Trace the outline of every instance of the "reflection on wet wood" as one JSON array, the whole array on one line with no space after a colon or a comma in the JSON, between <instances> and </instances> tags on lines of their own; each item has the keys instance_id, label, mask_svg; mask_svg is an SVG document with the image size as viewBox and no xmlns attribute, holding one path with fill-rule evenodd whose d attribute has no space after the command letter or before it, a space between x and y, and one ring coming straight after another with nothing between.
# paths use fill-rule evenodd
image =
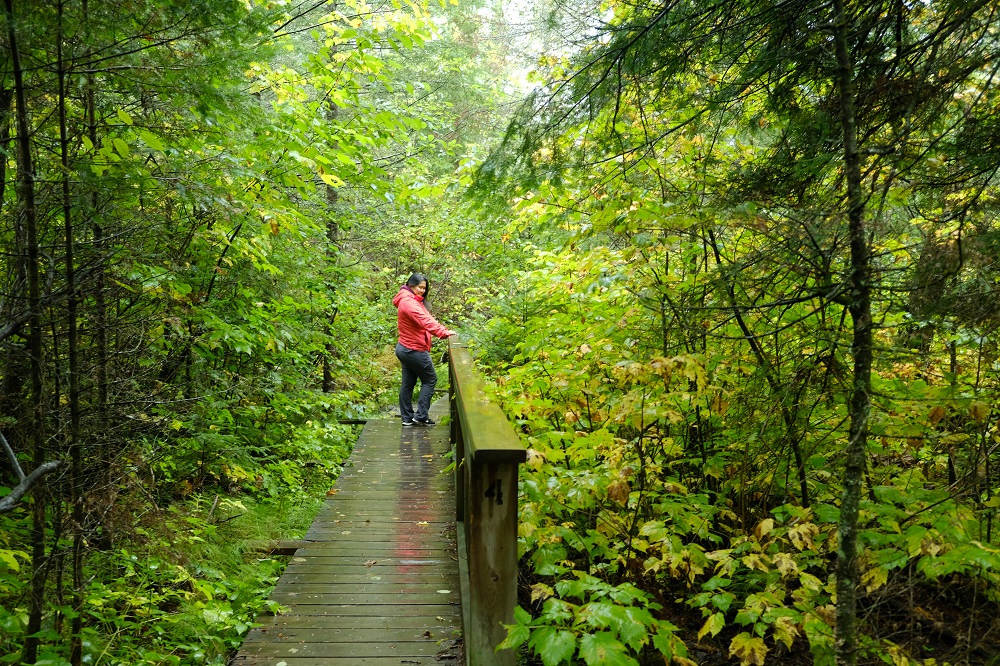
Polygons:
<instances>
[{"instance_id":1,"label":"reflection on wet wood","mask_svg":"<svg viewBox=\"0 0 1000 666\"><path fill-rule=\"evenodd\" d=\"M449 451L448 427L402 428L398 419L369 420L332 493L291 558L271 597L289 609L285 614L257 619L261 626L250 631L232 666L310 666L459 664L461 617L454 521L455 502L452 477L441 472L449 461L441 456Z\"/></svg>"}]
</instances>

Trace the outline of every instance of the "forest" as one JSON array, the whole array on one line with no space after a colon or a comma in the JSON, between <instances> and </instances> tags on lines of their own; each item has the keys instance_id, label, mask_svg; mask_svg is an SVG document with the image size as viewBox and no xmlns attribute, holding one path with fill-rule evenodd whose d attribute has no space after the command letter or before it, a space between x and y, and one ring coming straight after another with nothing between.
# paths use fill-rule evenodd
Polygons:
<instances>
[{"instance_id":1,"label":"forest","mask_svg":"<svg viewBox=\"0 0 1000 666\"><path fill-rule=\"evenodd\" d=\"M437 0L121 0L4 0L0 68L0 663L105 666L226 664L259 614L282 611L267 597L285 562L266 551L270 541L301 536L332 486L365 418L392 413L398 386L394 293L414 270L430 277L430 310L467 340L495 398L529 450L519 481L519 604L502 645L526 665L1000 664L1000 477L993 462L1000 439L1000 2L985 0L686 0Z\"/></svg>"}]
</instances>

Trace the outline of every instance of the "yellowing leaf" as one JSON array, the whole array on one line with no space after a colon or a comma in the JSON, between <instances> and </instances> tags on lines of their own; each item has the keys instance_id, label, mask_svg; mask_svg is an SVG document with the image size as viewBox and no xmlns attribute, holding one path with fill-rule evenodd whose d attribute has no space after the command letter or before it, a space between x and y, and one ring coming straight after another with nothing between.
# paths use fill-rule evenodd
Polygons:
<instances>
[{"instance_id":1,"label":"yellowing leaf","mask_svg":"<svg viewBox=\"0 0 1000 666\"><path fill-rule=\"evenodd\" d=\"M795 559L788 553L779 552L772 557L772 563L781 573L782 577L786 577L792 575L797 574L799 570Z\"/></svg>"},{"instance_id":2,"label":"yellowing leaf","mask_svg":"<svg viewBox=\"0 0 1000 666\"><path fill-rule=\"evenodd\" d=\"M755 528L754 533L758 540L760 540L774 529L774 519L768 518L761 521Z\"/></svg>"},{"instance_id":3,"label":"yellowing leaf","mask_svg":"<svg viewBox=\"0 0 1000 666\"><path fill-rule=\"evenodd\" d=\"M741 561L748 569L755 569L763 572L767 572L771 569L767 566L766 557L758 554L751 554L740 559Z\"/></svg>"},{"instance_id":4,"label":"yellowing leaf","mask_svg":"<svg viewBox=\"0 0 1000 666\"><path fill-rule=\"evenodd\" d=\"M543 583L539 582L531 586L531 601L545 600L555 594L553 588Z\"/></svg>"},{"instance_id":5,"label":"yellowing leaf","mask_svg":"<svg viewBox=\"0 0 1000 666\"><path fill-rule=\"evenodd\" d=\"M740 666L764 666L765 658L768 650L762 638L753 636L746 632L742 632L733 638L730 645L729 655L737 657L740 661Z\"/></svg>"},{"instance_id":6,"label":"yellowing leaf","mask_svg":"<svg viewBox=\"0 0 1000 666\"><path fill-rule=\"evenodd\" d=\"M544 462L544 457L542 453L532 448L528 448L526 452L527 456L526 465L533 470L538 470Z\"/></svg>"},{"instance_id":7,"label":"yellowing leaf","mask_svg":"<svg viewBox=\"0 0 1000 666\"><path fill-rule=\"evenodd\" d=\"M703 626L699 631L697 637L700 642L703 636L710 633L713 638L725 627L725 618L723 613L717 612L709 616L706 620Z\"/></svg>"},{"instance_id":8,"label":"yellowing leaf","mask_svg":"<svg viewBox=\"0 0 1000 666\"><path fill-rule=\"evenodd\" d=\"M802 573L799 578L800 583L804 588L813 592L818 592L822 587L822 581L814 575L807 573Z\"/></svg>"},{"instance_id":9,"label":"yellowing leaf","mask_svg":"<svg viewBox=\"0 0 1000 666\"><path fill-rule=\"evenodd\" d=\"M621 481L616 481L608 485L608 498L624 506L627 504L631 490L628 483Z\"/></svg>"},{"instance_id":10,"label":"yellowing leaf","mask_svg":"<svg viewBox=\"0 0 1000 666\"><path fill-rule=\"evenodd\" d=\"M813 539L819 532L819 527L812 523L802 523L789 529L788 535L795 547L800 551L814 548Z\"/></svg>"},{"instance_id":11,"label":"yellowing leaf","mask_svg":"<svg viewBox=\"0 0 1000 666\"><path fill-rule=\"evenodd\" d=\"M344 185L344 181L334 175L326 173L320 173L320 177L328 186L336 188Z\"/></svg>"},{"instance_id":12,"label":"yellowing leaf","mask_svg":"<svg viewBox=\"0 0 1000 666\"><path fill-rule=\"evenodd\" d=\"M798 628L792 618L785 616L781 616L776 619L772 626L774 641L780 641L790 649L794 640L799 634Z\"/></svg>"},{"instance_id":13,"label":"yellowing leaf","mask_svg":"<svg viewBox=\"0 0 1000 666\"><path fill-rule=\"evenodd\" d=\"M969 409L970 415L977 423L982 424L989 417L990 411L989 405L982 401L974 401Z\"/></svg>"},{"instance_id":14,"label":"yellowing leaf","mask_svg":"<svg viewBox=\"0 0 1000 666\"><path fill-rule=\"evenodd\" d=\"M884 567L876 566L865 572L862 576L861 581L865 586L867 592L871 592L880 588L887 583L888 572Z\"/></svg>"}]
</instances>

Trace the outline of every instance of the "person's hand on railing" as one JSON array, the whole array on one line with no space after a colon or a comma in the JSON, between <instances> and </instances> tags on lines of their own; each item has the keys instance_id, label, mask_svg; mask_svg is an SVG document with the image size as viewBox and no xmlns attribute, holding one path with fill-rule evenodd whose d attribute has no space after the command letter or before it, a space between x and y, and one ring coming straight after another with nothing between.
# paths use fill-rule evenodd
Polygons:
<instances>
[{"instance_id":1,"label":"person's hand on railing","mask_svg":"<svg viewBox=\"0 0 1000 666\"><path fill-rule=\"evenodd\" d=\"M450 329L445 330L445 338L450 337L458 334L458 332Z\"/></svg>"}]
</instances>

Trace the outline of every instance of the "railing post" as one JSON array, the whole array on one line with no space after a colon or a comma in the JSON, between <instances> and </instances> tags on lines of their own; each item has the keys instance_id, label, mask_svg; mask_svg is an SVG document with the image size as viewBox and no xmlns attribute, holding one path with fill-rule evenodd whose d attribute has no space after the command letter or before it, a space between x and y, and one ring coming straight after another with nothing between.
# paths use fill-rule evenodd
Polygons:
<instances>
[{"instance_id":1,"label":"railing post","mask_svg":"<svg viewBox=\"0 0 1000 666\"><path fill-rule=\"evenodd\" d=\"M516 653L512 650L495 651L495 647L507 637L503 624L512 624L517 595L517 519L518 499L517 488L518 464L510 462L484 463L473 460L468 472L469 488L466 528L471 599L471 626L466 628L466 645L472 666L486 665L511 666L516 665Z\"/></svg>"},{"instance_id":2,"label":"railing post","mask_svg":"<svg viewBox=\"0 0 1000 666\"><path fill-rule=\"evenodd\" d=\"M481 380L474 370L467 348L451 339L449 370L451 380L452 440L456 446L456 514L465 527L459 526L459 534L464 536L468 581L463 594L464 638L467 666L515 666L517 654L512 650L494 650L507 637L503 624L512 624L517 593L518 468L526 458L526 452L517 435L498 407L487 401Z\"/></svg>"}]
</instances>

